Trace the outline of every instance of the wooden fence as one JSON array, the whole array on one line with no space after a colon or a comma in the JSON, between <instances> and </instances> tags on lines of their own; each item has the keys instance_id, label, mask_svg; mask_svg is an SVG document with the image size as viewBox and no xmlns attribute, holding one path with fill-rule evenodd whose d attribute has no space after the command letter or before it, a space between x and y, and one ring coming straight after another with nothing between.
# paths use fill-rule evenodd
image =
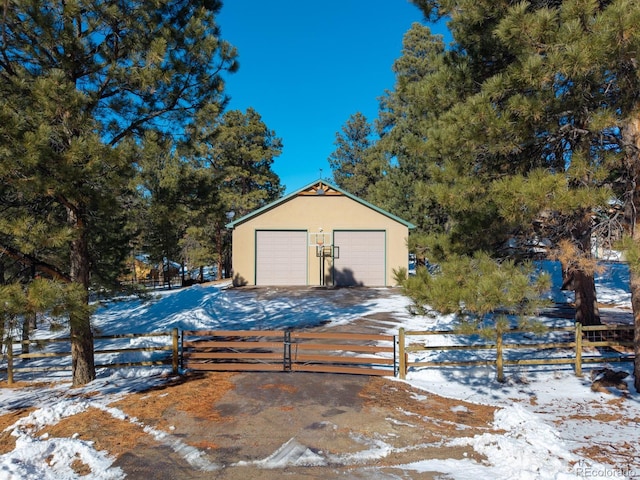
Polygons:
<instances>
[{"instance_id":1,"label":"wooden fence","mask_svg":"<svg viewBox=\"0 0 640 480\"><path fill-rule=\"evenodd\" d=\"M224 330L180 331L95 336L96 368L111 368L170 365L176 374L182 369L212 371L295 371L396 376L404 380L410 368L487 365L496 367L498 381L504 381L504 366L573 364L577 375L581 375L583 364L632 361L634 357L630 352L634 327L629 325L582 326L577 324L573 327L551 327L541 336L536 337L523 330L508 330L489 340L479 336L447 330L429 331L406 331L401 327L398 336L282 330ZM7 369L7 382L13 384L15 372L71 370L70 338L10 342L6 344ZM156 345L100 348L101 343L121 340L142 339L147 337L165 337L169 339ZM121 361L135 352L157 352L157 359ZM28 345L30 349L22 348L14 350L14 345ZM414 359L424 353L429 359ZM462 351L466 358L456 358ZM107 357L103 364L97 361Z\"/></svg>"},{"instance_id":2,"label":"wooden fence","mask_svg":"<svg viewBox=\"0 0 640 480\"><path fill-rule=\"evenodd\" d=\"M396 344L395 337L391 335L370 335L362 334L298 332L287 330L278 331L184 331L182 337L182 354L183 368L194 370L257 371L296 371L394 376L396 372ZM388 345L379 345L381 341Z\"/></svg>"},{"instance_id":3,"label":"wooden fence","mask_svg":"<svg viewBox=\"0 0 640 480\"><path fill-rule=\"evenodd\" d=\"M586 363L604 363L633 361L634 355L623 350L633 347L632 337L634 327L629 325L583 326L578 322L574 327L549 327L542 336L550 340L545 341L539 340L527 331L515 329L496 334L495 339L484 339L478 335L466 334L448 330L444 331L405 331L402 327L399 332L399 377L405 379L409 368L456 366L495 365L498 381L504 381L504 365L544 365L573 364L577 376L582 375L582 365ZM453 360L447 359L454 355L446 352L475 352L484 358L477 359ZM410 361L408 356L427 351L431 356L436 352L443 352L438 359ZM437 335L454 340L455 344L442 345L441 339L429 341ZM422 344L409 343L409 337L423 337ZM528 350L526 359L514 352ZM555 357L547 354L553 350L559 352ZM600 355L593 354L600 348ZM539 356L543 351L548 355Z\"/></svg>"},{"instance_id":4,"label":"wooden fence","mask_svg":"<svg viewBox=\"0 0 640 480\"><path fill-rule=\"evenodd\" d=\"M258 330L240 330L236 331L224 330L212 331L208 329L198 331L183 331L181 342L181 365L183 369L213 371L248 371L252 370L269 371L282 371L285 365L284 350L284 331Z\"/></svg>"},{"instance_id":5,"label":"wooden fence","mask_svg":"<svg viewBox=\"0 0 640 480\"><path fill-rule=\"evenodd\" d=\"M114 368L171 365L174 373L178 373L179 361L179 333L177 328L169 332L142 333L138 334L100 335L94 336L96 368ZM29 372L62 371L71 370L71 355L70 338L53 338L49 339L16 341L6 343L7 373L7 382L11 385L14 381L14 372ZM171 339L163 344L140 347L127 346L120 348L100 348L100 344L106 341L118 341L144 338L165 337ZM100 363L101 357L115 357L129 356L137 352L165 352L161 359L153 360L123 361L108 361ZM44 360L45 365L33 365L38 360ZM20 345L19 353L15 353L14 345ZM28 344L28 353L24 352L25 348ZM16 360L20 360L20 365L16 366Z\"/></svg>"}]
</instances>

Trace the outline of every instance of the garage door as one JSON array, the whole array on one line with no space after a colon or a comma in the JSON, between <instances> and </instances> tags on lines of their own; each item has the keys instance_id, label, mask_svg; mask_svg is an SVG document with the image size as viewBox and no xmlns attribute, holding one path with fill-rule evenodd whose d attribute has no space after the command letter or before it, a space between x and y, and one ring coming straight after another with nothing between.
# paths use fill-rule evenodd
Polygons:
<instances>
[{"instance_id":1,"label":"garage door","mask_svg":"<svg viewBox=\"0 0 640 480\"><path fill-rule=\"evenodd\" d=\"M307 231L256 231L256 285L307 285Z\"/></svg>"},{"instance_id":2,"label":"garage door","mask_svg":"<svg viewBox=\"0 0 640 480\"><path fill-rule=\"evenodd\" d=\"M334 260L334 283L339 286L352 286L356 285L371 286L385 286L385 231L335 231L334 236L334 245L339 247L339 257Z\"/></svg>"}]
</instances>

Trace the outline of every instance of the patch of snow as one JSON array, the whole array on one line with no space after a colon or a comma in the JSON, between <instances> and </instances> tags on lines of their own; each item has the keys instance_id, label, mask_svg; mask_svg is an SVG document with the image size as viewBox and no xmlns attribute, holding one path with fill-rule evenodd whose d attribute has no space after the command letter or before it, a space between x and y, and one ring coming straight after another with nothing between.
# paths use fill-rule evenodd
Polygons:
<instances>
[{"instance_id":1,"label":"patch of snow","mask_svg":"<svg viewBox=\"0 0 640 480\"><path fill-rule=\"evenodd\" d=\"M290 466L323 466L327 464L326 459L318 453L314 452L307 447L301 444L294 438L292 438L284 444L270 456L262 460L251 462L238 462L236 466L245 466L251 464L259 465L264 468L271 469L284 468Z\"/></svg>"},{"instance_id":2,"label":"patch of snow","mask_svg":"<svg viewBox=\"0 0 640 480\"><path fill-rule=\"evenodd\" d=\"M30 479L49 480L72 479L81 478L87 480L118 480L126 478L121 469L112 467L113 459L105 452L100 452L95 450L92 443L74 438L48 438L40 439L25 435L19 435L16 441L16 445L13 451L0 456L0 477L4 480L23 480ZM91 473L80 476L70 466L78 460L90 468Z\"/></svg>"}]
</instances>

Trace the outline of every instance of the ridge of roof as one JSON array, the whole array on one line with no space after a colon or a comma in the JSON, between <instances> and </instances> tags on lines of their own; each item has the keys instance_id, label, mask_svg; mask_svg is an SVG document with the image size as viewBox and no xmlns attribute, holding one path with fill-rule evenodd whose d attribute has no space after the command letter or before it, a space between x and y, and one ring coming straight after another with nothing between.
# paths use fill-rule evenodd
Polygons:
<instances>
[{"instance_id":1,"label":"ridge of roof","mask_svg":"<svg viewBox=\"0 0 640 480\"><path fill-rule=\"evenodd\" d=\"M245 222L252 218L278 206L298 196L303 192L317 186L324 185L357 202L373 210L406 226L410 229L415 228L415 225L360 198L323 179L318 179L298 189L293 192L255 210L233 221L226 224L226 228L233 229L235 226Z\"/></svg>"}]
</instances>

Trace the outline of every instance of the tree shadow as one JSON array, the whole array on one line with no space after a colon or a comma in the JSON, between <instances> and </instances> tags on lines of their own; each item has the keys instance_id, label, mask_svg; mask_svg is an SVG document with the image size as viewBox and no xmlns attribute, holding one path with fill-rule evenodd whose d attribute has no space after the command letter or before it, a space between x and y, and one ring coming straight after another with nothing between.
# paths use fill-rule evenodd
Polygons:
<instances>
[{"instance_id":1,"label":"tree shadow","mask_svg":"<svg viewBox=\"0 0 640 480\"><path fill-rule=\"evenodd\" d=\"M248 281L245 278L238 274L236 274L233 278L232 282L234 287L237 287L244 286L248 285Z\"/></svg>"},{"instance_id":2,"label":"tree shadow","mask_svg":"<svg viewBox=\"0 0 640 480\"><path fill-rule=\"evenodd\" d=\"M356 280L354 272L350 269L346 268L341 270L334 268L333 273L334 285L338 287L357 286L364 286L364 282Z\"/></svg>"}]
</instances>

